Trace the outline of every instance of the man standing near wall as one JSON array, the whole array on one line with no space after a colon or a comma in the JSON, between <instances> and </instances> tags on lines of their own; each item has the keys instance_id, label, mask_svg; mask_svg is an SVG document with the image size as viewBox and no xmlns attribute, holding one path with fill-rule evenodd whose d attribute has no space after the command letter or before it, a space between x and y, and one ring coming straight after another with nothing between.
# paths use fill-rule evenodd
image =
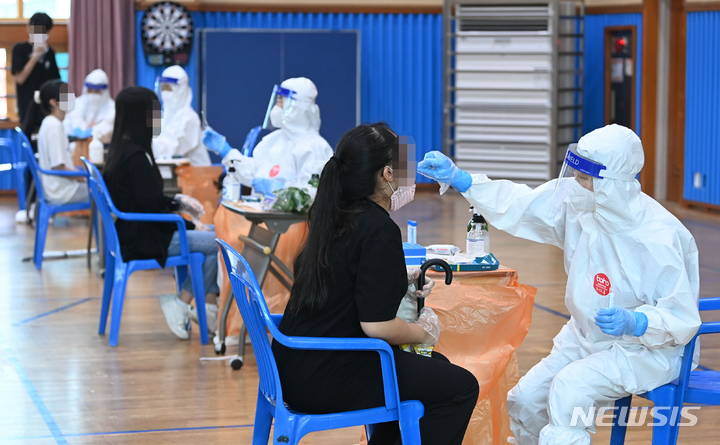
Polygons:
<instances>
[{"instance_id":1,"label":"man standing near wall","mask_svg":"<svg viewBox=\"0 0 720 445\"><path fill-rule=\"evenodd\" d=\"M12 73L16 82L17 100L20 121L24 123L28 107L35 91L47 80L61 79L56 61L54 50L46 43L53 25L52 19L46 13L38 12L31 17L29 23L29 41L18 43L12 49Z\"/></svg>"}]
</instances>

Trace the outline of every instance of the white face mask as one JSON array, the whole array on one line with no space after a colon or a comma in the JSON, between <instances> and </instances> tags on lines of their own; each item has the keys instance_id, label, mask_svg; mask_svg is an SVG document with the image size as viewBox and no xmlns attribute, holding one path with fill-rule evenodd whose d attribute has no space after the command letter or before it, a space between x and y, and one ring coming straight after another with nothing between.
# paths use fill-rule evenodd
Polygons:
<instances>
[{"instance_id":1,"label":"white face mask","mask_svg":"<svg viewBox=\"0 0 720 445\"><path fill-rule=\"evenodd\" d=\"M103 104L105 99L102 94L98 94L86 93L86 97L85 102L86 100L88 110L93 116Z\"/></svg>"},{"instance_id":2,"label":"white face mask","mask_svg":"<svg viewBox=\"0 0 720 445\"><path fill-rule=\"evenodd\" d=\"M569 193L569 201L573 209L578 213L587 212L593 212L595 208L594 192L590 191L574 180Z\"/></svg>"},{"instance_id":3,"label":"white face mask","mask_svg":"<svg viewBox=\"0 0 720 445\"><path fill-rule=\"evenodd\" d=\"M274 105L270 113L270 122L273 127L277 128L281 128L283 119L284 109L277 105Z\"/></svg>"},{"instance_id":4,"label":"white face mask","mask_svg":"<svg viewBox=\"0 0 720 445\"><path fill-rule=\"evenodd\" d=\"M400 187L397 190L393 189L392 185L389 181L388 184L392 190L390 210L392 212L396 211L407 204L414 200L416 186L414 183L410 188Z\"/></svg>"}]
</instances>

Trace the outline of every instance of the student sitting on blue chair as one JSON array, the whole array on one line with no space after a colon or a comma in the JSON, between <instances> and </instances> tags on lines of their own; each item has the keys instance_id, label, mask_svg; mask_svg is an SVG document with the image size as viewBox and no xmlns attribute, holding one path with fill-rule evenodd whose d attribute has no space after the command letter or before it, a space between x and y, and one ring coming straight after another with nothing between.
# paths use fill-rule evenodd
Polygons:
<instances>
[{"instance_id":1,"label":"student sitting on blue chair","mask_svg":"<svg viewBox=\"0 0 720 445\"><path fill-rule=\"evenodd\" d=\"M424 307L416 323L409 323L395 315L409 287L400 230L388 213L399 207L400 166L399 139L384 123L356 127L348 132L339 143L335 154L326 164L321 174L317 195L308 215L309 233L305 244L295 260L295 278L289 302L278 329L287 336L312 337L379 338L393 346L400 400L418 400L424 405L424 415L420 420L421 443L436 445L461 445L479 394L478 382L470 372L451 363L439 353L433 352L431 358L403 351L397 344L436 344L440 331L439 321L429 307ZM274 340L272 345L285 400L291 408L311 415L372 408L385 404L379 355L375 352L319 351L291 349ZM368 445L396 444L400 434L397 421L376 425Z\"/></svg>"},{"instance_id":2,"label":"student sitting on blue chair","mask_svg":"<svg viewBox=\"0 0 720 445\"><path fill-rule=\"evenodd\" d=\"M160 105L156 95L151 90L140 87L126 87L116 97L116 115L112 139L103 176L114 204L120 212L141 213L170 213L179 209L181 201L163 194L163 181L152 152L152 140L159 132ZM116 225L123 261L146 259L155 259L164 267L167 257L180 254L180 243L176 225L172 223L127 221L118 219ZM199 252L204 253L203 273L206 296L208 330L214 332L217 324L217 311L216 298L219 292L216 280L218 263L214 228L186 221L190 253ZM160 295L160 304L168 324L173 333L182 339L189 339L189 322L191 318L197 322L196 310L190 306L193 294L189 275L185 280L178 295Z\"/></svg>"},{"instance_id":3,"label":"student sitting on blue chair","mask_svg":"<svg viewBox=\"0 0 720 445\"><path fill-rule=\"evenodd\" d=\"M74 99L73 95L68 92L68 85L60 80L51 80L44 83L39 90L35 92L34 100L28 112L28 117L34 121L42 120L38 133L38 163L40 168L46 170L61 170L78 172L73 163L71 154L69 150L69 141L62 124L67 112L72 110ZM41 177L44 196L50 204L64 204L88 201L89 197L87 185L84 177L70 177L46 175L42 174Z\"/></svg>"}]
</instances>

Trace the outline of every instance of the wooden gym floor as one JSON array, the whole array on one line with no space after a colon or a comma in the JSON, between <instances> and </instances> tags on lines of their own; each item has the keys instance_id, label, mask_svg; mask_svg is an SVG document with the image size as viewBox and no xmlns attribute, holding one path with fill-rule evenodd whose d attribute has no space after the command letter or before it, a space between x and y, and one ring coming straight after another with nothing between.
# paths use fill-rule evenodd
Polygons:
<instances>
[{"instance_id":1,"label":"wooden gym floor","mask_svg":"<svg viewBox=\"0 0 720 445\"><path fill-rule=\"evenodd\" d=\"M84 258L45 261L41 272L36 271L31 262L21 262L21 258L32 254L35 230L13 222L18 201L5 195L0 201L0 444L180 444L201 442L205 444L250 444L258 381L253 352L249 347L244 368L235 372L223 361L199 361L199 357L215 357L212 345L200 346L196 325L190 341L179 341L167 328L156 296L174 291L174 280L169 270L134 273L128 287L118 348L108 347L106 337L97 334L103 280L97 276L97 265L88 272ZM517 269L522 283L538 287L532 327L518 354L521 375L550 352L551 340L568 318L564 302L565 277L561 250L514 238L491 229L492 250L503 264ZM419 193L414 202L393 215L404 233L407 219L418 220L418 243L450 243L464 247L465 226L469 218L467 202L458 194L451 192L441 198L437 193ZM668 205L694 235L700 250L701 297L720 296L720 217ZM71 218L67 227L50 227L45 251L82 249L87 239L87 219ZM717 443L717 407L702 407L698 412L698 425L681 429L679 444ZM360 438L359 427L307 435L303 445L356 444ZM700 365L720 371L720 337L705 337ZM627 444L650 444L651 431L649 427L629 428ZM609 443L609 427L599 427L595 444ZM705 313L703 320L719 320L719 313ZM635 399L634 405L648 406L644 401Z\"/></svg>"}]
</instances>

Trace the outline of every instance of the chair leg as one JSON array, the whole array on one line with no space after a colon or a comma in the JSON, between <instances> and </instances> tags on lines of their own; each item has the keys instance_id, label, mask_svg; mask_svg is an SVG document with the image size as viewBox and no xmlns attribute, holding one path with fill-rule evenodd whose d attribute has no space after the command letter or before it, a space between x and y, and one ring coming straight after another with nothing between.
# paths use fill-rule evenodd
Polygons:
<instances>
[{"instance_id":1,"label":"chair leg","mask_svg":"<svg viewBox=\"0 0 720 445\"><path fill-rule=\"evenodd\" d=\"M618 408L618 421L613 425L611 434L610 445L620 445L624 444L627 427L627 423L629 416L629 411L632 399L632 395L631 395L615 401L615 407ZM624 419L619 417L624 414ZM625 409L623 413L623 408Z\"/></svg>"},{"instance_id":2,"label":"chair leg","mask_svg":"<svg viewBox=\"0 0 720 445\"><path fill-rule=\"evenodd\" d=\"M200 331L201 344L208 344L208 334L205 301L205 290L202 266L205 256L200 253L192 253L189 258L190 262L190 271L198 318L199 329Z\"/></svg>"},{"instance_id":3,"label":"chair leg","mask_svg":"<svg viewBox=\"0 0 720 445\"><path fill-rule=\"evenodd\" d=\"M106 261L108 266L105 272L103 295L102 300L100 320L98 334L101 335L105 334L107 319L111 302L114 283L114 279L115 273L114 274L115 256L109 255Z\"/></svg>"},{"instance_id":4,"label":"chair leg","mask_svg":"<svg viewBox=\"0 0 720 445\"><path fill-rule=\"evenodd\" d=\"M258 398L256 406L256 410L253 433L252 445L267 445L270 435L273 417L268 405L269 403L262 393L263 392L258 391Z\"/></svg>"},{"instance_id":5,"label":"chair leg","mask_svg":"<svg viewBox=\"0 0 720 445\"><path fill-rule=\"evenodd\" d=\"M673 406L674 402L673 391L654 390L652 400L657 408L665 408L658 411L657 412L668 419L664 423L661 418L654 418L653 422L660 425L653 425L652 442L653 445L675 445L674 437L676 437L673 433L681 419L678 407L677 411ZM673 413L675 417L673 420Z\"/></svg>"},{"instance_id":6,"label":"chair leg","mask_svg":"<svg viewBox=\"0 0 720 445\"><path fill-rule=\"evenodd\" d=\"M37 270L41 270L42 265L44 248L49 222L50 215L44 204L37 202L38 210L38 215L36 223L35 243L33 260Z\"/></svg>"},{"instance_id":7,"label":"chair leg","mask_svg":"<svg viewBox=\"0 0 720 445\"><path fill-rule=\"evenodd\" d=\"M407 405L403 406L401 413L401 417L400 426L402 443L405 445L421 445L422 442L420 432L419 420L424 414L424 407L414 404L409 406Z\"/></svg>"},{"instance_id":8,"label":"chair leg","mask_svg":"<svg viewBox=\"0 0 720 445\"><path fill-rule=\"evenodd\" d=\"M286 412L284 416L279 413L280 409L276 408L275 426L274 428L272 442L274 444L293 445L297 445L301 438L297 432L298 423L294 421L296 417Z\"/></svg>"},{"instance_id":9,"label":"chair leg","mask_svg":"<svg viewBox=\"0 0 720 445\"><path fill-rule=\"evenodd\" d=\"M114 297L112 301L112 313L109 344L111 346L117 346L118 342L119 332L122 313L128 276L127 271L127 265L125 264L115 270L114 276L112 293Z\"/></svg>"},{"instance_id":10,"label":"chair leg","mask_svg":"<svg viewBox=\"0 0 720 445\"><path fill-rule=\"evenodd\" d=\"M26 187L24 178L25 172L25 168L21 168L16 166L14 169L16 186L16 191L19 203L19 210L26 210Z\"/></svg>"},{"instance_id":11,"label":"chair leg","mask_svg":"<svg viewBox=\"0 0 720 445\"><path fill-rule=\"evenodd\" d=\"M188 275L188 266L176 266L175 269L175 274L177 291L178 295L181 291L182 285L185 281Z\"/></svg>"}]
</instances>

